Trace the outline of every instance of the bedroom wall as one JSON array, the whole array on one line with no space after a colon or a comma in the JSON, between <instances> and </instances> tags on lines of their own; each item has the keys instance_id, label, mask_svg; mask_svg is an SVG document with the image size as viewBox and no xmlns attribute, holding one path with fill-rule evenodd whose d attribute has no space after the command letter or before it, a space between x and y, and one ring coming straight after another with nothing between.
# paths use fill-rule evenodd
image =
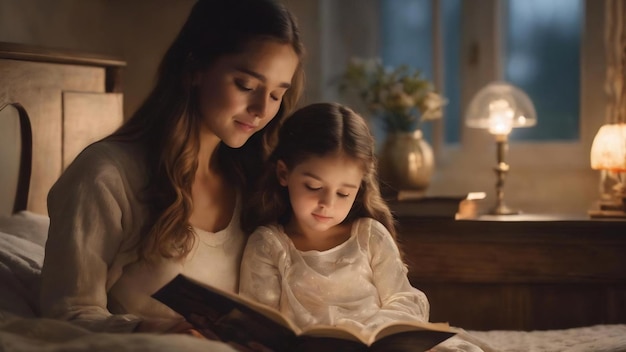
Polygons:
<instances>
[{"instance_id":1,"label":"bedroom wall","mask_svg":"<svg viewBox=\"0 0 626 352\"><path fill-rule=\"evenodd\" d=\"M160 58L184 21L194 0L88 0L52 0L0 0L0 41L22 43L54 48L60 48L119 57L127 62L127 66L123 73L125 100L125 115L132 113L147 93L153 82L154 74Z\"/></svg>"}]
</instances>

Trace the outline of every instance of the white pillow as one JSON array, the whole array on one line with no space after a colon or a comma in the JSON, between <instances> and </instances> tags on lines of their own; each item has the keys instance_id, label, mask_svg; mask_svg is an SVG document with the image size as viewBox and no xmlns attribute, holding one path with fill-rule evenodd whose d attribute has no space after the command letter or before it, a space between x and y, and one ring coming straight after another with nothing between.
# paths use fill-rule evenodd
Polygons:
<instances>
[{"instance_id":1,"label":"white pillow","mask_svg":"<svg viewBox=\"0 0 626 352\"><path fill-rule=\"evenodd\" d=\"M0 231L26 240L30 242L44 246L47 238L49 225L50 221L48 217L44 215L38 214L28 211L21 211L15 214L0 216Z\"/></svg>"},{"instance_id":2,"label":"white pillow","mask_svg":"<svg viewBox=\"0 0 626 352\"><path fill-rule=\"evenodd\" d=\"M0 283L0 314L5 311L19 316L28 317L38 316L40 275L44 256L44 247L47 237L49 222L49 217L26 211L22 211L12 215L0 215Z\"/></svg>"}]
</instances>

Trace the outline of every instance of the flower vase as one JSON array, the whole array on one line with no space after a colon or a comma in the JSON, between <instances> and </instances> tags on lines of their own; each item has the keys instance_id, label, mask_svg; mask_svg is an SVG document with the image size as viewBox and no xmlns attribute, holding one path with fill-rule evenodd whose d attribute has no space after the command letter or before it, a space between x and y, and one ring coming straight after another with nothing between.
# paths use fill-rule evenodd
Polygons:
<instances>
[{"instance_id":1,"label":"flower vase","mask_svg":"<svg viewBox=\"0 0 626 352\"><path fill-rule=\"evenodd\" d=\"M407 190L419 192L425 192L429 185L434 171L434 153L429 143L423 139L422 131L418 129L412 132L392 132L388 134L379 155L379 173L383 189L390 189L390 191L396 193L401 190Z\"/></svg>"}]
</instances>

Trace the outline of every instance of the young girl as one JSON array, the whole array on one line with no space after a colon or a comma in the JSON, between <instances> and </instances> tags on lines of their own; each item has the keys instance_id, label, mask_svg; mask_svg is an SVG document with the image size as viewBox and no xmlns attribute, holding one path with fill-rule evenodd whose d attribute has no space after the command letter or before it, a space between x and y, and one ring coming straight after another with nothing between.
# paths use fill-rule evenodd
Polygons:
<instances>
[{"instance_id":1,"label":"young girl","mask_svg":"<svg viewBox=\"0 0 626 352\"><path fill-rule=\"evenodd\" d=\"M412 287L407 278L407 270L395 241L395 230L392 216L388 207L381 197L377 180L373 138L364 120L349 108L333 103L319 103L302 108L287 119L280 131L278 144L270 158L270 165L262 181L260 190L243 213L244 230L254 230L244 251L240 279L240 294L279 310L301 327L320 324L351 326L367 332L390 320L412 320L429 321L429 304L424 293Z\"/></svg>"}]
</instances>

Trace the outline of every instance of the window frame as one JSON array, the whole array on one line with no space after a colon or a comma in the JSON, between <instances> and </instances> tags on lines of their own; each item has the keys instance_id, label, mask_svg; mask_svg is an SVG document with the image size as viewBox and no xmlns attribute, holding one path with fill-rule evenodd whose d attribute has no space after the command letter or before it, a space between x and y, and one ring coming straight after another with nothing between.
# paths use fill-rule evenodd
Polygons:
<instances>
[{"instance_id":1,"label":"window frame","mask_svg":"<svg viewBox=\"0 0 626 352\"><path fill-rule=\"evenodd\" d=\"M589 207L597 192L597 173L589 168L589 150L595 134L604 121L604 93L603 89L605 73L603 34L603 2L586 0L581 49L580 138L575 141L510 141L507 162L512 166L505 185L506 198L515 200L526 208L538 211L561 209L565 212L580 212ZM503 79L502 19L504 15L503 0L482 0L478 1L463 1L461 74L461 109L463 113L475 93L490 81ZM461 116L461 140L459 145L446 145L442 142L444 126L434 129L439 135L435 143L437 174L428 192L437 194L448 193L459 194L469 191L487 191L492 199L495 179L492 169L496 162L494 138L485 131L465 127ZM564 177L568 184L583 193L583 197L568 197L565 185L559 183ZM541 196L531 190L553 191L551 197L556 195L557 199ZM442 50L434 50L435 62L441 61ZM434 82L443 91L443 80ZM575 200L575 204L567 205L568 198ZM435 78L446 74L437 72ZM436 5L441 0L433 0ZM546 204L538 204L542 199Z\"/></svg>"}]
</instances>

